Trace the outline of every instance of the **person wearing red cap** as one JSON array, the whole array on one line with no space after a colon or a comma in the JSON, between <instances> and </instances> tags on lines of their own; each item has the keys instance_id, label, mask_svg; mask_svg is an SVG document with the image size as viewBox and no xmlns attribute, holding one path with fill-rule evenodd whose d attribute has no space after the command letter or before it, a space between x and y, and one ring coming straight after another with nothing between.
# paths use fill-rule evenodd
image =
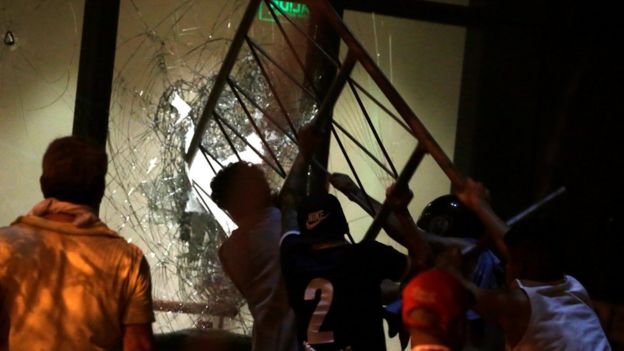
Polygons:
<instances>
[{"instance_id":1,"label":"person wearing red cap","mask_svg":"<svg viewBox=\"0 0 624 351\"><path fill-rule=\"evenodd\" d=\"M419 274L410 280L403 290L402 295L402 315L403 323L410 333L412 351L447 351L461 349L466 319L466 313L469 303L469 293L452 274L440 269L430 269Z\"/></svg>"},{"instance_id":2,"label":"person wearing red cap","mask_svg":"<svg viewBox=\"0 0 624 351\"><path fill-rule=\"evenodd\" d=\"M497 256L490 250L480 250L474 249L479 238L484 235L484 227L480 219L454 195L444 195L435 199L425 206L416 223L409 216L407 220L422 231L421 235L426 240L435 256L455 247L469 253L463 258L462 270L470 276L470 280L480 287L487 288L499 288L502 284L503 268ZM489 323L485 323L481 317L472 310L467 310L466 342L463 349L500 350L505 346L500 328ZM367 195L347 174L333 173L330 178L331 184L372 216L376 216L382 205L375 199ZM401 328L401 299L397 298L393 303L387 305L385 317L388 322L390 336L397 332L402 332L402 347L407 345L406 332ZM401 243L405 242L406 236L395 213L388 217L384 228L390 237Z\"/></svg>"}]
</instances>

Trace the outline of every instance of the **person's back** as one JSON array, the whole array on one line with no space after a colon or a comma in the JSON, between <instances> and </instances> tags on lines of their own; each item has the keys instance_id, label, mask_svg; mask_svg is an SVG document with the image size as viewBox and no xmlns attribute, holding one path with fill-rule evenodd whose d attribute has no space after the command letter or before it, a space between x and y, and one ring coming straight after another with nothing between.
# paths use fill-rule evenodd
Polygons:
<instances>
[{"instance_id":1,"label":"person's back","mask_svg":"<svg viewBox=\"0 0 624 351\"><path fill-rule=\"evenodd\" d=\"M288 302L280 268L279 243L281 232L281 213L273 204L271 192L263 172L258 166L244 162L236 162L225 167L211 180L212 200L221 208L227 212L238 227L222 244L219 250L219 258L225 272L246 300L254 320L252 332L252 350L257 351L288 351L297 349L294 316Z\"/></svg>"},{"instance_id":2,"label":"person's back","mask_svg":"<svg viewBox=\"0 0 624 351\"><path fill-rule=\"evenodd\" d=\"M226 273L246 299L253 311L253 307L261 303L265 296L257 290L280 283L279 248L281 216L279 210L274 207L267 207L257 222L237 228L222 244L219 249L219 257Z\"/></svg>"},{"instance_id":3,"label":"person's back","mask_svg":"<svg viewBox=\"0 0 624 351\"><path fill-rule=\"evenodd\" d=\"M399 281L408 269L407 257L390 247L373 241L354 244L348 244L341 238L345 232L346 224L337 200L328 193L315 198L308 198L299 215L308 219L300 221L301 235L298 230L288 231L283 237L281 247L282 271L284 275L291 305L295 311L299 340L308 343L316 350L338 350L350 348L354 351L363 350L385 350L385 339L382 322L381 295L380 283L385 279ZM310 204L311 208L306 209L306 204Z\"/></svg>"},{"instance_id":4,"label":"person's back","mask_svg":"<svg viewBox=\"0 0 624 351\"><path fill-rule=\"evenodd\" d=\"M487 192L483 185L468 178L464 188L458 195L462 202L476 212L489 230L490 238L506 260L506 271L508 290L498 291L478 288L474 284L464 281L464 285L471 290L475 303L474 309L486 319L501 326L505 334L508 350L531 351L535 350L546 351L564 350L575 351L611 351L608 341L597 316L588 304L589 298L587 293L579 282L564 273L564 262L561 247L563 242L567 239L562 221L568 219L553 216L551 212L544 210L526 217L509 228L495 215L487 199Z\"/></svg>"},{"instance_id":5,"label":"person's back","mask_svg":"<svg viewBox=\"0 0 624 351\"><path fill-rule=\"evenodd\" d=\"M35 205L28 214L20 217L10 227L0 228L0 349L25 350L152 350L152 323L154 319L151 296L151 284L149 268L141 251L121 238L99 220L97 213L104 192L107 158L105 151L76 137L63 137L52 142L44 154L40 182L44 200Z\"/></svg>"},{"instance_id":6,"label":"person's back","mask_svg":"<svg viewBox=\"0 0 624 351\"><path fill-rule=\"evenodd\" d=\"M541 350L558 350L587 351L610 350L609 344L596 314L590 305L589 295L581 283L571 276L564 274L564 257L560 248L564 238L565 228L560 221L549 213L545 212L525 219L514 225L506 234L505 242L509 250L511 259L507 266L507 273L511 288L522 292L526 297L526 308L529 312L527 321L523 326L524 332L515 338L507 338L512 350L524 351Z\"/></svg>"},{"instance_id":7,"label":"person's back","mask_svg":"<svg viewBox=\"0 0 624 351\"><path fill-rule=\"evenodd\" d=\"M238 228L222 245L219 250L219 257L225 272L244 297L248 305L254 321L252 334L254 350L294 350L296 341L295 337L294 316L290 308L281 272L279 256L279 242L281 234L281 216L279 210L274 207L266 207L258 221Z\"/></svg>"},{"instance_id":8,"label":"person's back","mask_svg":"<svg viewBox=\"0 0 624 351\"><path fill-rule=\"evenodd\" d=\"M609 344L600 324L599 320L590 305L589 297L583 286L573 277L567 275L560 281L551 283L516 280L514 286L520 289L527 295L530 304L531 314L525 333L512 350L517 351L552 350L577 350L581 351L610 350Z\"/></svg>"},{"instance_id":9,"label":"person's back","mask_svg":"<svg viewBox=\"0 0 624 351\"><path fill-rule=\"evenodd\" d=\"M151 309L151 300L132 301L131 297L147 288L139 277L150 272L140 251L103 225L82 228L78 228L71 223L55 222L38 216L28 215L19 218L13 226L0 229L0 279L2 283L5 313L9 317L8 350L106 350L121 349L123 324L141 324L152 319L151 313L145 313L147 304Z\"/></svg>"}]
</instances>

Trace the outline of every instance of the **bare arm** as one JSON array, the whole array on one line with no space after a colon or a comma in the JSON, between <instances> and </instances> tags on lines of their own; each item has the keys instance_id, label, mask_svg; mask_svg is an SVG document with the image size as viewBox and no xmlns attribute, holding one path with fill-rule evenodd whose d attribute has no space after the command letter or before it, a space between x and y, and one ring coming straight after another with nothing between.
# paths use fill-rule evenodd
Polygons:
<instances>
[{"instance_id":1,"label":"bare arm","mask_svg":"<svg viewBox=\"0 0 624 351\"><path fill-rule=\"evenodd\" d=\"M332 185L346 196L352 201L356 203L365 211L372 216L375 216L380 210L382 205L375 199L369 196L361 189L358 186L348 175L340 173L332 173L329 180Z\"/></svg>"},{"instance_id":2,"label":"bare arm","mask_svg":"<svg viewBox=\"0 0 624 351\"><path fill-rule=\"evenodd\" d=\"M384 229L392 239L407 248L414 268L418 270L428 266L431 258L431 252L427 244L423 239L424 233L418 229L406 206L411 199L411 192L408 190L399 195L408 195L408 198L402 199L398 199L399 204L395 204L394 209L385 222L383 226ZM382 205L375 199L367 195L353 182L349 176L339 173L333 173L330 178L331 184L346 195L350 200L356 203L363 209L373 217L380 211Z\"/></svg>"},{"instance_id":3,"label":"bare arm","mask_svg":"<svg viewBox=\"0 0 624 351\"><path fill-rule=\"evenodd\" d=\"M123 351L149 351L154 350L153 334L151 324L130 324L124 326L122 331L123 335Z\"/></svg>"},{"instance_id":4,"label":"bare arm","mask_svg":"<svg viewBox=\"0 0 624 351\"><path fill-rule=\"evenodd\" d=\"M410 258L412 270L411 274L415 274L418 272L431 266L432 262L432 253L430 248L423 238L423 232L418 229L406 208L403 210L395 210L393 215L390 217L395 217L400 226L404 239L404 245L408 250L408 254Z\"/></svg>"},{"instance_id":5,"label":"bare arm","mask_svg":"<svg viewBox=\"0 0 624 351\"><path fill-rule=\"evenodd\" d=\"M352 201L359 205L365 211L373 217L377 215L381 208L381 203L364 193L352 180L349 176L339 173L333 173L330 177L330 182L334 187L340 191ZM391 213L382 227L391 238L403 246L407 246L406 237L408 235L404 230L404 226L411 222L415 228L415 224L409 213L402 213L402 218L399 218L395 213ZM414 233L411 228L409 233Z\"/></svg>"},{"instance_id":6,"label":"bare arm","mask_svg":"<svg viewBox=\"0 0 624 351\"><path fill-rule=\"evenodd\" d=\"M367 195L348 175L336 172L330 175L329 180L331 184L353 202L357 204L367 213L374 218L381 209L382 204L375 199ZM389 234L392 239L403 245L405 245L402 234L400 229L400 225L391 212L383 226L384 230Z\"/></svg>"},{"instance_id":7,"label":"bare arm","mask_svg":"<svg viewBox=\"0 0 624 351\"><path fill-rule=\"evenodd\" d=\"M478 313L486 320L501 327L505 333L510 345L515 345L524 334L528 325L531 311L529 299L522 290L513 288L509 290L496 290L479 288L473 283L462 277L460 279L462 283L471 293L474 299L474 304L473 309Z\"/></svg>"},{"instance_id":8,"label":"bare arm","mask_svg":"<svg viewBox=\"0 0 624 351\"><path fill-rule=\"evenodd\" d=\"M489 204L487 189L480 183L468 178L463 189L456 193L457 197L468 207L474 211L484 225L491 241L494 249L506 263L509 261L509 252L507 247L504 242L504 236L509 229L505 222L497 216Z\"/></svg>"},{"instance_id":9,"label":"bare arm","mask_svg":"<svg viewBox=\"0 0 624 351\"><path fill-rule=\"evenodd\" d=\"M398 224L397 232L401 235L409 255L411 263L411 275L415 274L420 271L431 266L432 262L432 251L423 238L423 233L416 225L408 211L407 207L413 196L412 192L408 189L398 189L393 185L387 189L387 200L393 209L391 215Z\"/></svg>"},{"instance_id":10,"label":"bare arm","mask_svg":"<svg viewBox=\"0 0 624 351\"><path fill-rule=\"evenodd\" d=\"M296 210L298 205L306 195L308 175L308 170L313 152L320 142L320 138L312 126L306 126L299 132L299 151L297 156L282 187L280 194L280 208L282 212L282 226L285 231L296 227Z\"/></svg>"}]
</instances>

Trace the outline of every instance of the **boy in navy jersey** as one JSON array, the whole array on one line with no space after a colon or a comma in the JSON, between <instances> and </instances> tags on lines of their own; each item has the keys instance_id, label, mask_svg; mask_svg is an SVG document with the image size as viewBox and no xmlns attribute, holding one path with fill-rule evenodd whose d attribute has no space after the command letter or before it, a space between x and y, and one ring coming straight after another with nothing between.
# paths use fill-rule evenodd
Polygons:
<instances>
[{"instance_id":1,"label":"boy in navy jersey","mask_svg":"<svg viewBox=\"0 0 624 351\"><path fill-rule=\"evenodd\" d=\"M282 190L282 219L284 234L281 241L281 256L282 268L290 303L296 315L298 339L308 350L325 351L329 350L376 351L385 351L385 339L383 327L381 282L385 279L399 281L411 274L412 266L407 256L390 247L374 241L365 241L355 244L348 243L344 238L349 229L340 204L334 196L326 193L304 197L307 171L313 140L312 130L304 129L300 134L300 153L291 170ZM398 217L407 212L406 206L411 198L408 191L403 192L393 191L394 207ZM415 245L409 245L410 257L421 248L418 233L413 233L415 226L406 226L406 230Z\"/></svg>"},{"instance_id":2,"label":"boy in navy jersey","mask_svg":"<svg viewBox=\"0 0 624 351\"><path fill-rule=\"evenodd\" d=\"M318 351L325 350L385 350L385 339L382 322L381 295L381 282L386 278L397 282L408 272L408 260L406 256L392 248L374 241L366 241L356 244L348 244L343 237L349 229L337 199L331 193L306 198L298 215L299 229L287 230L282 239L281 248L282 271L284 275L290 302L296 316L298 337L300 341L305 341Z\"/></svg>"}]
</instances>

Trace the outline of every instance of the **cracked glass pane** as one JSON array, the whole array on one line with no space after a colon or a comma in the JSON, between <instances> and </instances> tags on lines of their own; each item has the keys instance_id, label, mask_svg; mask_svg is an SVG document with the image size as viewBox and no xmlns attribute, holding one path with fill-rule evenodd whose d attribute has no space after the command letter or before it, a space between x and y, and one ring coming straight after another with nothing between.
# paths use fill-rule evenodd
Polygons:
<instances>
[{"instance_id":1,"label":"cracked glass pane","mask_svg":"<svg viewBox=\"0 0 624 351\"><path fill-rule=\"evenodd\" d=\"M240 295L222 271L217 255L217 249L227 233L211 213L202 204L183 158L190 137L234 32L244 1L133 1L121 2L111 108L108 150L110 155L109 182L104 217L111 226L144 250L152 269L153 293L157 315L155 332L166 332L193 327L205 328L216 327L249 334L249 316Z\"/></svg>"}]
</instances>

